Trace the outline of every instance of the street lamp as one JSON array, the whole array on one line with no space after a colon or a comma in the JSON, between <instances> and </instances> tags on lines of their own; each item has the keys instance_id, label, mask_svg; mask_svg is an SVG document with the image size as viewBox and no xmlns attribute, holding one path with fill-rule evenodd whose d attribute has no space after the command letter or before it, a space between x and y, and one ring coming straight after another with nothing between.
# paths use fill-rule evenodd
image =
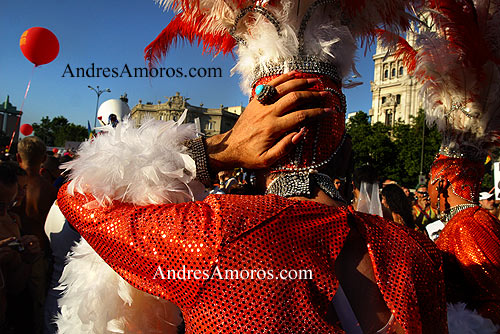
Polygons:
<instances>
[{"instance_id":1,"label":"street lamp","mask_svg":"<svg viewBox=\"0 0 500 334\"><path fill-rule=\"evenodd\" d=\"M98 112L99 102L100 95L105 92L110 92L112 91L108 88L101 90L98 85L97 88L95 88L89 85L88 88L94 91L97 95L96 113L94 123L94 129L96 126L97 116Z\"/></svg>"}]
</instances>

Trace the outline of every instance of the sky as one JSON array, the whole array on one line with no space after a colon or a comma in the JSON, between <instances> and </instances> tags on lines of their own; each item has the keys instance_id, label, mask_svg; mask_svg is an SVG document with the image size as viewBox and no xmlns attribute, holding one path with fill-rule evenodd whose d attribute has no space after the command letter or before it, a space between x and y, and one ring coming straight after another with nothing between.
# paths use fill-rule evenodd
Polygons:
<instances>
[{"instance_id":1,"label":"sky","mask_svg":"<svg viewBox=\"0 0 500 334\"><path fill-rule=\"evenodd\" d=\"M127 92L131 109L141 99L143 103L163 101L177 92L190 99L189 104L196 105L203 103L206 108L217 108L222 104L226 106L246 105L249 98L240 91L238 74L231 76L230 72L236 61L231 55L213 57L203 53L200 47L185 44L173 47L162 64L166 68L182 68L185 73L190 67L203 68L213 67L222 69L222 77L213 78L148 78L76 77L75 68L103 67L118 68L119 73L126 64L131 70L135 67L144 67L143 49L162 31L172 17L172 12L165 12L152 0L87 0L83 1L65 0L0 0L0 102L4 102L8 94L12 104L20 110L28 82L32 78L30 89L24 106L21 124L39 122L45 116L51 118L62 115L73 123L86 126L88 120L92 125L95 117L97 96L88 86L109 88L112 92L101 94L100 104L108 99L115 99ZM52 62L36 68L23 55L19 46L19 39L25 30L37 26L49 29L57 36L60 46L59 56ZM345 90L348 106L348 113L361 110L367 112L371 106L370 80L373 76L373 63L370 50L365 54L364 49L358 51L358 70L362 76L362 86ZM68 64L73 71L74 77L67 72Z\"/></svg>"}]
</instances>

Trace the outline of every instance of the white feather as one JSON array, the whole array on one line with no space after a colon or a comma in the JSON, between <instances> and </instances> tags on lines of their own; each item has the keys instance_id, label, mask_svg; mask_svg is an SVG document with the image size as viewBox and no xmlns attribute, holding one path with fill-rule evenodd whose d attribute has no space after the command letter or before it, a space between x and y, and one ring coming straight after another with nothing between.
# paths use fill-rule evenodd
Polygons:
<instances>
[{"instance_id":1,"label":"white feather","mask_svg":"<svg viewBox=\"0 0 500 334\"><path fill-rule=\"evenodd\" d=\"M459 303L455 304L448 304L447 314L448 320L448 326L449 334L496 334L500 330L500 326L495 325L490 319L483 317L476 312L478 311L467 309L465 303Z\"/></svg>"},{"instance_id":2,"label":"white feather","mask_svg":"<svg viewBox=\"0 0 500 334\"><path fill-rule=\"evenodd\" d=\"M194 160L186 153L186 149L182 144L185 140L195 138L196 132L194 124L181 125L182 118L179 122L150 120L138 129L133 126L133 122L129 120L119 124L116 128L106 127L104 132L93 139L85 142L81 147L78 153L78 158L68 163L64 167L71 170L68 191L71 195L75 192L91 194L95 197L99 205L109 205L114 200L142 205L164 203L178 203L194 200L203 199L205 195L204 188L196 179L196 168Z\"/></svg>"},{"instance_id":3,"label":"white feather","mask_svg":"<svg viewBox=\"0 0 500 334\"><path fill-rule=\"evenodd\" d=\"M59 301L61 311L56 320L59 334L100 334L123 333L176 333L176 328L181 322L179 310L174 304L143 292L134 288L113 271L97 254L86 241L82 240L74 246L68 258L68 262L60 279L62 283L59 288L64 290L64 295Z\"/></svg>"},{"instance_id":4,"label":"white feather","mask_svg":"<svg viewBox=\"0 0 500 334\"><path fill-rule=\"evenodd\" d=\"M417 61L416 76L424 83L420 94L424 97L427 123L436 124L443 136L443 146L477 153L468 153L469 158L482 159L497 140L498 132L500 128L500 67L498 61L500 54L500 14L498 1L474 0L478 35L471 38L478 40L484 39L483 49L478 50L467 43L475 42L469 37L459 42L466 47L456 47L448 40L437 25L437 32L421 31L417 36ZM475 60L478 54L482 56L482 63L477 66L472 66L468 63L469 59ZM456 109L452 108L453 103L463 103L463 108ZM441 15L435 11L430 11L434 15ZM463 111L466 107L467 114Z\"/></svg>"}]
</instances>

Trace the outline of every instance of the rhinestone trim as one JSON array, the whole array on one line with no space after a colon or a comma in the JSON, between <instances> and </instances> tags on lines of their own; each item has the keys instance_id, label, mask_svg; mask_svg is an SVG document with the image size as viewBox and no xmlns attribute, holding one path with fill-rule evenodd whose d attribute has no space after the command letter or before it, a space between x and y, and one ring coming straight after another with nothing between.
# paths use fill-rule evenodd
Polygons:
<instances>
[{"instance_id":1,"label":"rhinestone trim","mask_svg":"<svg viewBox=\"0 0 500 334\"><path fill-rule=\"evenodd\" d=\"M257 65L254 69L253 78L251 87L253 88L259 79L269 76L280 75L287 72L295 70L302 72L328 76L334 83L340 86L341 84L341 80L336 67L330 63L322 61L317 56L296 56L287 59L281 58L275 61L269 61L263 64Z\"/></svg>"},{"instance_id":2,"label":"rhinestone trim","mask_svg":"<svg viewBox=\"0 0 500 334\"><path fill-rule=\"evenodd\" d=\"M329 196L333 199L341 202L346 203L345 199L340 194L338 190L336 189L332 180L328 175L320 173L314 170L307 173L284 173L280 175L271 182L266 190L266 194L273 194L284 197L304 196L310 199L312 186L314 183Z\"/></svg>"},{"instance_id":3,"label":"rhinestone trim","mask_svg":"<svg viewBox=\"0 0 500 334\"><path fill-rule=\"evenodd\" d=\"M476 204L471 204L467 203L465 204L461 204L450 208L448 212L444 212L440 217L441 221L445 223L449 222L455 215L464 210L470 208L475 207L478 205Z\"/></svg>"}]
</instances>

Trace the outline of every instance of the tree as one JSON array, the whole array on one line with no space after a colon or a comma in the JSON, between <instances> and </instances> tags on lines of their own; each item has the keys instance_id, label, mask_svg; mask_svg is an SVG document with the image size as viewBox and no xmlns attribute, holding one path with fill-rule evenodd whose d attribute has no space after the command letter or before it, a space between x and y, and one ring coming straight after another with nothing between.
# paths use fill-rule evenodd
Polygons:
<instances>
[{"instance_id":1,"label":"tree","mask_svg":"<svg viewBox=\"0 0 500 334\"><path fill-rule=\"evenodd\" d=\"M431 166L439 149L441 142L441 135L435 126L429 128L425 123L425 114L423 110L419 110L418 116L411 118L411 124L396 123L393 129L393 138L396 146L397 158L397 163L399 167L400 174L395 179L401 184L408 187L416 187L421 166L423 175L428 175ZM422 139L424 133L424 137L423 164L422 161ZM425 130L422 128L425 124Z\"/></svg>"},{"instance_id":2,"label":"tree","mask_svg":"<svg viewBox=\"0 0 500 334\"><path fill-rule=\"evenodd\" d=\"M390 128L381 123L377 123L372 126L370 125L368 115L363 112L358 112L348 120L347 131L352 138L353 146L354 161L355 169L369 163L379 172L379 176L386 176L393 173L394 167L392 162L395 150L394 144L391 140L389 133Z\"/></svg>"},{"instance_id":3,"label":"tree","mask_svg":"<svg viewBox=\"0 0 500 334\"><path fill-rule=\"evenodd\" d=\"M47 117L43 117L40 124L36 123L33 124L34 134L36 136L43 140L47 146L57 146L61 147L65 145L66 141L70 141L83 142L87 137L87 129L83 126L71 123L63 116L58 116L51 120Z\"/></svg>"},{"instance_id":4,"label":"tree","mask_svg":"<svg viewBox=\"0 0 500 334\"><path fill-rule=\"evenodd\" d=\"M367 113L359 112L348 120L347 130L353 139L354 163L356 168L366 164L371 164L378 172L381 179L387 178L396 181L400 184L410 188L415 187L418 181L418 176L420 172L422 143L422 134L425 116L422 109L417 116L412 119L411 124L396 123L393 128L380 123L370 124ZM440 133L434 128L425 127L424 155L423 164L423 174L427 175L441 143Z\"/></svg>"}]
</instances>

